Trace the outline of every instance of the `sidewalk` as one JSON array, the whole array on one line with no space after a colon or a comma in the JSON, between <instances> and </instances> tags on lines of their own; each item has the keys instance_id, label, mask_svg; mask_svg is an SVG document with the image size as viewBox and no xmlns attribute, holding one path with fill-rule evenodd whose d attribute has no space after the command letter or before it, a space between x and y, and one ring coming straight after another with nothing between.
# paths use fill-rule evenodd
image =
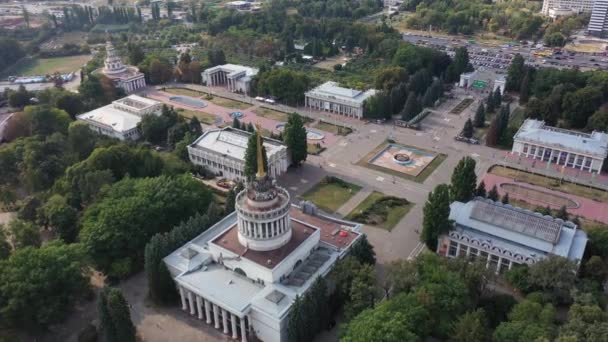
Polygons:
<instances>
[{"instance_id":1,"label":"sidewalk","mask_svg":"<svg viewBox=\"0 0 608 342\"><path fill-rule=\"evenodd\" d=\"M347 216L351 211L355 209L357 205L367 198L372 192L371 188L364 187L357 193L352 197L336 211L339 214L343 217Z\"/></svg>"}]
</instances>

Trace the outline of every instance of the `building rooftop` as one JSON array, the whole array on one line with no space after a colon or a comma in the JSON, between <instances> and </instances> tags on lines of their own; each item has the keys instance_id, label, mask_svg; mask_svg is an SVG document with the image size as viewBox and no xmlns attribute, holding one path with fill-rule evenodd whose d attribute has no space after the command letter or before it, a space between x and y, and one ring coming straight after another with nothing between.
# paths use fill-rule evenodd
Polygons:
<instances>
[{"instance_id":1,"label":"building rooftop","mask_svg":"<svg viewBox=\"0 0 608 342\"><path fill-rule=\"evenodd\" d=\"M608 134L595 131L590 134L547 126L545 125L544 121L530 119L526 119L514 137L514 140L519 140L526 142L563 148L564 150L575 151L604 159L608 156Z\"/></svg>"},{"instance_id":2,"label":"building rooftop","mask_svg":"<svg viewBox=\"0 0 608 342\"><path fill-rule=\"evenodd\" d=\"M89 121L106 126L116 132L126 132L137 127L137 124L141 121L141 117L135 113L150 107L160 105L160 102L134 95L129 96L118 100L110 104L77 116L79 120Z\"/></svg>"},{"instance_id":3,"label":"building rooftop","mask_svg":"<svg viewBox=\"0 0 608 342\"><path fill-rule=\"evenodd\" d=\"M228 73L228 77L233 77L242 72L246 73L242 76L251 77L257 75L259 69L241 65L231 64L223 64L225 65L220 65L204 70L204 73L214 72L218 70Z\"/></svg>"},{"instance_id":4,"label":"building rooftop","mask_svg":"<svg viewBox=\"0 0 608 342\"><path fill-rule=\"evenodd\" d=\"M524 251L534 250L541 254L552 254L568 258L572 260L580 260L583 255L587 241L587 236L583 231L577 228L576 224L540 214L524 209L482 198L477 198L466 203L458 202L451 203L450 219L455 221L456 227L467 230L485 240L499 241L499 243L514 246L510 249L520 249Z\"/></svg>"},{"instance_id":5,"label":"building rooftop","mask_svg":"<svg viewBox=\"0 0 608 342\"><path fill-rule=\"evenodd\" d=\"M375 94L375 90L372 89L365 91L341 87L336 82L328 81L307 92L307 95L311 96L320 96L346 101L358 103L362 103L369 97Z\"/></svg>"},{"instance_id":6,"label":"building rooftop","mask_svg":"<svg viewBox=\"0 0 608 342\"><path fill-rule=\"evenodd\" d=\"M221 129L214 129L208 130L190 145L189 147L209 150L239 160L244 160L248 140L251 133L229 127ZM287 148L283 143L273 139L265 138L263 144L266 150L269 159L275 154Z\"/></svg>"}]
</instances>

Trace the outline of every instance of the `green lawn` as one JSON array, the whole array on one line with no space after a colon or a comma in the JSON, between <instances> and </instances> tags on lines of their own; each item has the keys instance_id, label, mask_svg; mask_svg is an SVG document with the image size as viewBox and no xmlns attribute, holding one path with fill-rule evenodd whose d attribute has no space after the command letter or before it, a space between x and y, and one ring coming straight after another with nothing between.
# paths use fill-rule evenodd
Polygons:
<instances>
[{"instance_id":1,"label":"green lawn","mask_svg":"<svg viewBox=\"0 0 608 342\"><path fill-rule=\"evenodd\" d=\"M243 102L230 99L217 96L214 96L210 97L206 97L204 98L205 100L215 104L226 108L239 109L246 109L252 107L252 105L248 103Z\"/></svg>"},{"instance_id":2,"label":"green lawn","mask_svg":"<svg viewBox=\"0 0 608 342\"><path fill-rule=\"evenodd\" d=\"M569 194L575 195L605 203L608 203L608 192L603 190L567 182L560 183L558 179L513 169L500 166L494 166L490 171L490 173L505 177L516 179L518 181Z\"/></svg>"},{"instance_id":3,"label":"green lawn","mask_svg":"<svg viewBox=\"0 0 608 342\"><path fill-rule=\"evenodd\" d=\"M82 55L78 56L74 56L51 58L41 58L27 59L25 60L10 71L11 75L22 76L52 74L56 72L63 73L70 73L78 70L91 59L91 55Z\"/></svg>"},{"instance_id":4,"label":"green lawn","mask_svg":"<svg viewBox=\"0 0 608 342\"><path fill-rule=\"evenodd\" d=\"M201 97L204 93L194 90L183 88L165 88L164 91L171 94L187 96L197 98Z\"/></svg>"},{"instance_id":5,"label":"green lawn","mask_svg":"<svg viewBox=\"0 0 608 342\"><path fill-rule=\"evenodd\" d=\"M314 127L324 131L327 132L331 133L335 135L340 135L345 136L351 133L352 133L352 129L348 127L337 125L323 121L320 120Z\"/></svg>"},{"instance_id":6,"label":"green lawn","mask_svg":"<svg viewBox=\"0 0 608 342\"><path fill-rule=\"evenodd\" d=\"M379 201L388 199L386 195L380 192L374 191L345 217L348 219L365 224L369 224L378 227L391 231L394 227L410 210L414 204L403 199L402 199L405 203L390 205L386 205ZM376 208L372 207L376 204Z\"/></svg>"},{"instance_id":7,"label":"green lawn","mask_svg":"<svg viewBox=\"0 0 608 342\"><path fill-rule=\"evenodd\" d=\"M435 158L416 176L410 175L393 170L369 163L371 158L388 144L387 142L383 142L357 162L357 165L365 167L389 174L398 177L420 183L423 183L447 157L447 155L442 153L438 153L413 146L409 146L415 149L432 153L437 154ZM408 146L408 145L395 142L396 144L404 146Z\"/></svg>"},{"instance_id":8,"label":"green lawn","mask_svg":"<svg viewBox=\"0 0 608 342\"><path fill-rule=\"evenodd\" d=\"M338 178L327 176L302 196L302 199L309 200L316 204L321 209L329 213L333 213L338 209L360 190L361 187L344 181Z\"/></svg>"},{"instance_id":9,"label":"green lawn","mask_svg":"<svg viewBox=\"0 0 608 342\"><path fill-rule=\"evenodd\" d=\"M206 112L200 111L191 110L180 108L175 109L178 113L178 114L189 119L196 116L202 124L203 123L209 125L214 124L216 119L216 116L212 114Z\"/></svg>"},{"instance_id":10,"label":"green lawn","mask_svg":"<svg viewBox=\"0 0 608 342\"><path fill-rule=\"evenodd\" d=\"M262 107L257 108L252 111L258 115L258 116L281 122L287 122L288 118L288 114L283 112L278 111Z\"/></svg>"}]
</instances>

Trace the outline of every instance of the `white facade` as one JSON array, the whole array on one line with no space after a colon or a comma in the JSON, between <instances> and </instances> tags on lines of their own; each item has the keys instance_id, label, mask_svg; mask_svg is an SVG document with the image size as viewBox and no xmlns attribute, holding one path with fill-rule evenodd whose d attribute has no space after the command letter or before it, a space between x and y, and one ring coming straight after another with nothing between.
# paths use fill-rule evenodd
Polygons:
<instances>
[{"instance_id":1,"label":"white facade","mask_svg":"<svg viewBox=\"0 0 608 342\"><path fill-rule=\"evenodd\" d=\"M608 154L608 134L595 131L589 134L546 126L543 121L526 119L514 137L512 153L541 160L552 164L563 165L567 167L579 169L585 171L599 173Z\"/></svg>"},{"instance_id":2,"label":"white facade","mask_svg":"<svg viewBox=\"0 0 608 342\"><path fill-rule=\"evenodd\" d=\"M305 106L317 110L325 111L355 118L361 119L363 115L365 100L375 94L375 90L371 89L366 91L363 91L341 87L335 82L329 81L305 93Z\"/></svg>"},{"instance_id":3,"label":"white facade","mask_svg":"<svg viewBox=\"0 0 608 342\"><path fill-rule=\"evenodd\" d=\"M192 163L198 165L203 165L220 176L230 179L247 180L244 173L245 159L245 153L247 146L247 142L251 134L245 131L229 127L221 129L216 129L208 130L188 147L189 158ZM275 178L286 172L291 163L291 159L290 154L286 146L282 142L264 137L264 145L268 159L268 173Z\"/></svg>"},{"instance_id":4,"label":"white facade","mask_svg":"<svg viewBox=\"0 0 608 342\"><path fill-rule=\"evenodd\" d=\"M240 65L228 64L216 66L205 70L201 73L203 85L211 86L226 86L229 91L234 92L238 92L246 94L250 93L251 80L253 76L257 75L258 69Z\"/></svg>"},{"instance_id":5,"label":"white facade","mask_svg":"<svg viewBox=\"0 0 608 342\"><path fill-rule=\"evenodd\" d=\"M236 197L242 200L238 205L264 208L257 213L259 222L287 217L288 223L284 230L292 233L286 243L267 251L253 249L238 238L249 227L242 222L241 211L235 211L197 237L175 251L164 259L180 293L182 309L201 320L201 324L211 325L233 339L239 339L244 342L256 338L262 341L287 342L287 326L290 308L296 296L303 296L318 276L326 277L337 261L345 256L361 236L359 224L336 219L320 214L312 204L305 203L300 207L289 205L289 197L279 199L280 204L287 204L288 214L266 215L268 206L273 207L274 191L288 193L284 189L275 186L271 178L259 178ZM276 235L257 236L260 241L275 241ZM258 226L255 235L261 231ZM334 233L340 231L339 237Z\"/></svg>"},{"instance_id":6,"label":"white facade","mask_svg":"<svg viewBox=\"0 0 608 342\"><path fill-rule=\"evenodd\" d=\"M571 222L536 213L509 205L482 198L477 198L466 203L458 202L451 203L449 219L454 221L454 227L448 234L444 234L439 237L437 254L451 258L465 257L472 261L479 260L485 261L487 267L493 269L496 273L500 273L522 264L532 264L545 258L550 255L555 255L570 259L578 264L582 260L588 239L586 233Z\"/></svg>"},{"instance_id":7,"label":"white facade","mask_svg":"<svg viewBox=\"0 0 608 342\"><path fill-rule=\"evenodd\" d=\"M106 44L106 51L107 55L104 63L104 67L101 71L105 76L113 80L116 86L123 89L128 94L133 92L138 89L146 87L145 76L136 67L123 64L122 59L118 56L112 43L109 40Z\"/></svg>"},{"instance_id":8,"label":"white facade","mask_svg":"<svg viewBox=\"0 0 608 342\"><path fill-rule=\"evenodd\" d=\"M137 125L141 120L144 115L159 115L162 107L162 103L150 99L135 95L131 95L115 101L110 104L77 116L77 120L85 122L95 132L122 140L135 140L139 139L140 135Z\"/></svg>"},{"instance_id":9,"label":"white facade","mask_svg":"<svg viewBox=\"0 0 608 342\"><path fill-rule=\"evenodd\" d=\"M588 27L588 33L595 36L604 37L608 31L608 0L596 0L593 8Z\"/></svg>"},{"instance_id":10,"label":"white facade","mask_svg":"<svg viewBox=\"0 0 608 342\"><path fill-rule=\"evenodd\" d=\"M574 14L577 13L588 13L592 12L595 0L544 0L541 11L543 15L549 16L561 13L565 13L567 11Z\"/></svg>"}]
</instances>

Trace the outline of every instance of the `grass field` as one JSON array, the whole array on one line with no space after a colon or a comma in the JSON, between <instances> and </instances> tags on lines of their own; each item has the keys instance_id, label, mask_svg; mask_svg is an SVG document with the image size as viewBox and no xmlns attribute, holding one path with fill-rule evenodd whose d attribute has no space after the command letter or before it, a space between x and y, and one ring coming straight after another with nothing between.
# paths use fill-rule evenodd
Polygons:
<instances>
[{"instance_id":1,"label":"grass field","mask_svg":"<svg viewBox=\"0 0 608 342\"><path fill-rule=\"evenodd\" d=\"M366 221L360 223L369 224L391 231L394 227L410 210L415 205L412 203L406 203L408 204L386 207L386 212L380 212L370 213L371 218ZM380 200L386 197L386 195L380 192L374 191L345 217L347 219L356 221L357 216L367 210ZM369 222L371 221L377 221L375 222Z\"/></svg>"},{"instance_id":2,"label":"grass field","mask_svg":"<svg viewBox=\"0 0 608 342\"><path fill-rule=\"evenodd\" d=\"M176 110L178 114L182 116L191 119L189 118L197 117L201 123L203 123L209 125L214 124L216 119L216 116L206 112L190 110L181 108L177 108Z\"/></svg>"},{"instance_id":3,"label":"grass field","mask_svg":"<svg viewBox=\"0 0 608 342\"><path fill-rule=\"evenodd\" d=\"M326 177L304 194L302 198L306 200L310 200L323 210L329 213L333 213L345 203L361 189L361 187L344 181L334 177Z\"/></svg>"},{"instance_id":4,"label":"grass field","mask_svg":"<svg viewBox=\"0 0 608 342\"><path fill-rule=\"evenodd\" d=\"M25 60L10 71L11 75L23 76L52 74L56 72L63 73L70 73L78 70L87 62L92 58L90 55L83 55L79 56L73 56L43 59L39 58Z\"/></svg>"},{"instance_id":5,"label":"grass field","mask_svg":"<svg viewBox=\"0 0 608 342\"><path fill-rule=\"evenodd\" d=\"M210 98L205 97L204 99L219 106L235 109L246 109L252 107L252 105L248 103L238 101L230 99L217 96L214 96Z\"/></svg>"},{"instance_id":6,"label":"grass field","mask_svg":"<svg viewBox=\"0 0 608 342\"><path fill-rule=\"evenodd\" d=\"M552 178L512 169L499 166L494 166L490 171L490 173L505 177L516 179L519 181L569 194L575 195L599 201L604 203L608 203L608 192L601 190L580 185L566 182L559 183L559 180Z\"/></svg>"},{"instance_id":7,"label":"grass field","mask_svg":"<svg viewBox=\"0 0 608 342\"><path fill-rule=\"evenodd\" d=\"M165 88L165 92L172 94L177 95L187 96L197 98L201 97L204 93L197 91L189 89L183 88Z\"/></svg>"},{"instance_id":8,"label":"grass field","mask_svg":"<svg viewBox=\"0 0 608 342\"><path fill-rule=\"evenodd\" d=\"M281 122L286 122L288 119L288 114L286 113L262 107L257 108L252 111L258 115L258 116Z\"/></svg>"},{"instance_id":9,"label":"grass field","mask_svg":"<svg viewBox=\"0 0 608 342\"><path fill-rule=\"evenodd\" d=\"M319 129L336 135L340 135L345 136L351 133L352 133L352 129L348 127L341 126L333 124L323 121L320 120L314 127Z\"/></svg>"},{"instance_id":10,"label":"grass field","mask_svg":"<svg viewBox=\"0 0 608 342\"><path fill-rule=\"evenodd\" d=\"M356 163L358 165L382 172L398 177L420 183L423 183L447 157L447 155L439 152L434 159L416 176L410 175L373 164L368 161L389 143L385 142L379 145ZM418 150L433 153L437 153L413 146L409 146ZM407 146L409 145L395 142L397 145Z\"/></svg>"}]
</instances>

